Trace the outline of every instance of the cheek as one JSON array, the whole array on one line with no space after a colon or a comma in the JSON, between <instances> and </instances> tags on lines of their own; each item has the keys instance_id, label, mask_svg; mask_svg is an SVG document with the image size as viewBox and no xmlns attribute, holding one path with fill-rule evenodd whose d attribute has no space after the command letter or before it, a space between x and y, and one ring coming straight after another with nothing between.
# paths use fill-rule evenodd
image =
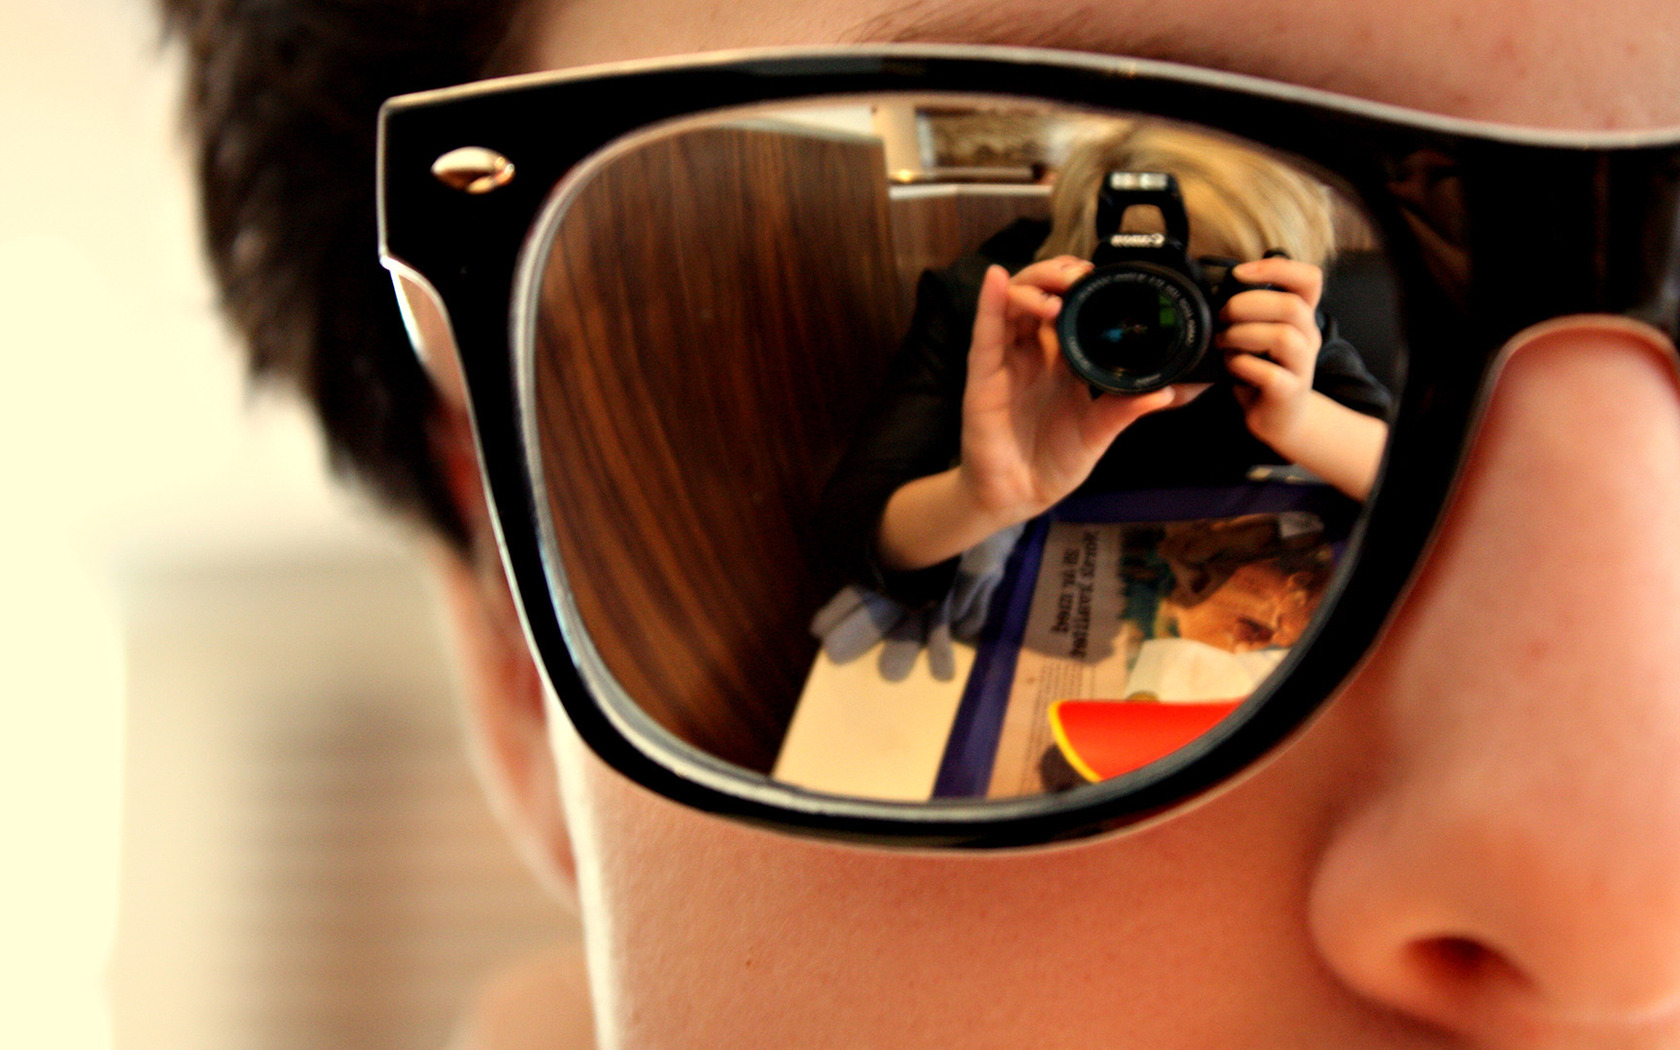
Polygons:
<instances>
[{"instance_id":1,"label":"cheek","mask_svg":"<svg viewBox=\"0 0 1680 1050\"><path fill-rule=\"evenodd\" d=\"M1261 774L1206 805L1151 828L1087 843L1008 854L921 855L823 844L755 830L683 809L636 788L605 768L565 729L556 735L579 868L597 1009L609 1045L813 1045L812 1032L836 1033L833 1018L846 1017L843 1045L1076 1045L1123 1022L1143 1046L1255 1045L1288 1031L1350 1038L1369 1021L1323 974L1306 933L1304 897L1335 773L1319 757L1343 751L1345 740L1307 740ZM1339 737L1342 732L1327 718L1308 737Z\"/></svg>"}]
</instances>

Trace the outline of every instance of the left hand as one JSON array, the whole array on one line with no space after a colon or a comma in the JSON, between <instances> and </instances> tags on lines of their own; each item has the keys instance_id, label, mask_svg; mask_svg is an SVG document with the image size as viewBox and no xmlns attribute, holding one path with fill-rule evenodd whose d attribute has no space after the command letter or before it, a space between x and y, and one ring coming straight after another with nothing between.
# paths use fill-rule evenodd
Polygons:
<instances>
[{"instance_id":1,"label":"left hand","mask_svg":"<svg viewBox=\"0 0 1680 1050\"><path fill-rule=\"evenodd\" d=\"M1227 369L1239 382L1234 391L1244 410L1247 426L1254 435L1274 448L1291 444L1301 429L1313 387L1314 371L1322 340L1315 313L1322 292L1323 274L1317 266L1281 257L1248 261L1232 269L1232 276L1247 284L1270 284L1281 290L1254 289L1230 298L1220 316L1227 326L1215 339L1224 352Z\"/></svg>"}]
</instances>

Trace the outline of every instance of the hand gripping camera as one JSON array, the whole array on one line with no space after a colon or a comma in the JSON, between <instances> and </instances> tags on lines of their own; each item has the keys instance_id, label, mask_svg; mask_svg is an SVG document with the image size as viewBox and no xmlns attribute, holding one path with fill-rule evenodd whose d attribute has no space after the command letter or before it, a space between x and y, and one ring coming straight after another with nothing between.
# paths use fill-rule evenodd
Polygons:
<instances>
[{"instance_id":1,"label":"hand gripping camera","mask_svg":"<svg viewBox=\"0 0 1680 1050\"><path fill-rule=\"evenodd\" d=\"M1124 394L1144 394L1174 383L1216 382L1227 377L1221 354L1210 350L1218 312L1232 296L1260 285L1247 285L1228 276L1236 260L1212 257L1193 259L1188 256L1189 222L1175 177L1168 173L1111 170L1100 185L1096 221L1098 244L1091 259L1096 268L1068 289L1056 325L1061 349L1072 370L1096 390ZM1126 210L1139 205L1154 205L1164 219L1165 233L1119 233Z\"/></svg>"}]
</instances>

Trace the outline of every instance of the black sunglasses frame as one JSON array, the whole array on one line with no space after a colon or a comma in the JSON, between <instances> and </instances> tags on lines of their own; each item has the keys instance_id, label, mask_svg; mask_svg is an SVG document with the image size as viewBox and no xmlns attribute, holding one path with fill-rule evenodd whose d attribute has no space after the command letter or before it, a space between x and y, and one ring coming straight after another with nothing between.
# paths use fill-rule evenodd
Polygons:
<instances>
[{"instance_id":1,"label":"black sunglasses frame","mask_svg":"<svg viewBox=\"0 0 1680 1050\"><path fill-rule=\"evenodd\" d=\"M1507 341L1532 324L1572 314L1613 314L1640 320L1675 339L1680 298L1680 133L1565 134L1474 124L1250 78L1150 62L1040 50L970 47L880 47L739 53L493 81L393 99L382 110L380 129L380 250L387 267L431 289L446 312L458 351L497 537L530 639L555 695L585 743L621 774L680 803L784 830L857 841L925 847L1026 845L1092 834L1157 816L1247 771L1304 723L1357 667L1399 603L1445 509ZM1408 365L1383 469L1349 547L1358 554L1340 575L1313 630L1294 647L1281 672L1203 740L1139 771L1065 794L995 801L900 803L819 795L726 765L677 740L624 697L577 625L554 546L543 544L546 504L534 479L517 332L531 322L519 296L521 251L556 187L586 158L626 135L670 121L759 103L911 92L1020 98L1196 123L1293 155L1362 204L1380 232L1400 293ZM464 145L492 150L513 161L517 175L492 193L464 193L431 175L434 160ZM1455 189L1423 204L1415 191L1420 162Z\"/></svg>"}]
</instances>

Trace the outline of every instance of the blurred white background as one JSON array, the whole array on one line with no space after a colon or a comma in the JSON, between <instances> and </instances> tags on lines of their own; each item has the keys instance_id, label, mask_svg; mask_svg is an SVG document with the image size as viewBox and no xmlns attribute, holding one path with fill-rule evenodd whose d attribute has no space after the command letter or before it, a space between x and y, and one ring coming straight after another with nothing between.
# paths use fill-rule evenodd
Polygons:
<instances>
[{"instance_id":1,"label":"blurred white background","mask_svg":"<svg viewBox=\"0 0 1680 1050\"><path fill-rule=\"evenodd\" d=\"M322 477L320 444L295 408L248 390L200 266L175 70L145 0L4 0L0 13L0 542L0 836L0 1045L37 1048L440 1046L474 979L496 960L556 938L565 924L520 873L473 792L454 732L434 608L407 537Z\"/></svg>"}]
</instances>

